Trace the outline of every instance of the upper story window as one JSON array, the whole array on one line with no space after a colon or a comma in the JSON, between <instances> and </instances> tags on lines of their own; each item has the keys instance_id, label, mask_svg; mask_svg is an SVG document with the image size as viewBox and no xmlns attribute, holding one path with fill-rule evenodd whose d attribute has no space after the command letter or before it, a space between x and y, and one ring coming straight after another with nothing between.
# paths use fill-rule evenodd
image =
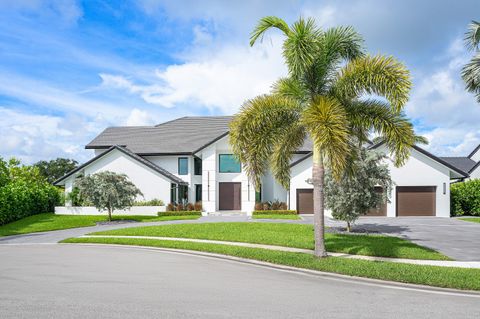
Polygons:
<instances>
[{"instance_id":1,"label":"upper story window","mask_svg":"<svg viewBox=\"0 0 480 319\"><path fill-rule=\"evenodd\" d=\"M234 156L233 154L220 154L219 157L219 172L222 173L240 173L241 171L241 165Z\"/></svg>"},{"instance_id":2,"label":"upper story window","mask_svg":"<svg viewBox=\"0 0 480 319\"><path fill-rule=\"evenodd\" d=\"M194 174L197 175L202 175L202 160L199 158L195 157L194 160Z\"/></svg>"},{"instance_id":3,"label":"upper story window","mask_svg":"<svg viewBox=\"0 0 480 319\"><path fill-rule=\"evenodd\" d=\"M186 157L179 157L178 160L178 174L181 175L187 175L188 173L188 158Z\"/></svg>"}]
</instances>

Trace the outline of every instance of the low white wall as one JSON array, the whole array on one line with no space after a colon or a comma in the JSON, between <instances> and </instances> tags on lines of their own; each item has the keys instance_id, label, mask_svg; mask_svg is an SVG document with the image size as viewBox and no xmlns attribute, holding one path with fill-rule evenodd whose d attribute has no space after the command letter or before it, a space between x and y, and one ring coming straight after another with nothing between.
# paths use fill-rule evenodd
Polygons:
<instances>
[{"instance_id":1,"label":"low white wall","mask_svg":"<svg viewBox=\"0 0 480 319\"><path fill-rule=\"evenodd\" d=\"M129 209L123 210L114 210L113 215L135 215L156 216L158 212L162 212L166 211L166 206L134 206ZM108 214L107 211L100 211L93 207L86 207L61 206L59 206L61 207L55 207L55 214L62 215L104 215Z\"/></svg>"}]
</instances>

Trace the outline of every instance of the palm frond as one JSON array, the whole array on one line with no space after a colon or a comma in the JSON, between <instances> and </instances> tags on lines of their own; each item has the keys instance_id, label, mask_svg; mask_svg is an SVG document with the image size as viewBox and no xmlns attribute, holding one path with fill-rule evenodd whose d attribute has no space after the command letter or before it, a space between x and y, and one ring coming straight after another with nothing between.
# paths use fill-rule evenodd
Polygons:
<instances>
[{"instance_id":1,"label":"palm frond","mask_svg":"<svg viewBox=\"0 0 480 319\"><path fill-rule=\"evenodd\" d=\"M360 97L365 94L373 94L385 97L390 103L392 107L396 112L400 112L408 100L410 91L412 84L408 69L401 63L397 61L392 57L378 56L367 56L353 60L346 65L341 71L331 93L343 100L351 100Z\"/></svg>"},{"instance_id":2,"label":"palm frond","mask_svg":"<svg viewBox=\"0 0 480 319\"><path fill-rule=\"evenodd\" d=\"M251 34L250 39L250 46L253 46L258 39L259 38L262 40L265 33L268 29L272 28L276 28L282 31L286 36L290 35L291 31L287 23L283 19L273 16L267 16L262 18L257 25Z\"/></svg>"},{"instance_id":3,"label":"palm frond","mask_svg":"<svg viewBox=\"0 0 480 319\"><path fill-rule=\"evenodd\" d=\"M272 87L272 93L285 97L291 98L301 103L305 103L308 99L306 95L305 89L302 87L302 83L293 78L287 77L283 77L285 78L281 78L274 83Z\"/></svg>"},{"instance_id":4,"label":"palm frond","mask_svg":"<svg viewBox=\"0 0 480 319\"><path fill-rule=\"evenodd\" d=\"M291 26L291 32L287 37L283 45L283 55L286 60L286 62L290 75L295 78L301 77L304 72L313 62L318 50L319 38L323 32L316 26L314 19L305 19L301 18Z\"/></svg>"},{"instance_id":5,"label":"palm frond","mask_svg":"<svg viewBox=\"0 0 480 319\"><path fill-rule=\"evenodd\" d=\"M270 166L272 173L275 178L285 189L289 189L290 183L290 165L294 152L302 146L305 140L306 134L305 128L298 122L295 122L286 127L278 133L270 160Z\"/></svg>"},{"instance_id":6,"label":"palm frond","mask_svg":"<svg viewBox=\"0 0 480 319\"><path fill-rule=\"evenodd\" d=\"M364 41L361 35L351 26L342 26L331 28L325 31L321 38L322 50L326 56L333 56L337 55L343 59L348 61L365 56L364 47Z\"/></svg>"},{"instance_id":7,"label":"palm frond","mask_svg":"<svg viewBox=\"0 0 480 319\"><path fill-rule=\"evenodd\" d=\"M380 136L376 139L384 142L394 158L395 165L400 166L404 164L409 157L411 147L422 137L417 137L414 132L413 126L403 113L399 113L393 110L388 103L381 101L372 99L364 101L356 101L349 104L345 104L352 127L361 127L368 130L372 130Z\"/></svg>"},{"instance_id":8,"label":"palm frond","mask_svg":"<svg viewBox=\"0 0 480 319\"><path fill-rule=\"evenodd\" d=\"M478 102L480 103L480 53L477 53L471 60L470 62L465 65L462 69L462 73L461 74L464 81L466 85L466 89L470 92L475 94Z\"/></svg>"},{"instance_id":9,"label":"palm frond","mask_svg":"<svg viewBox=\"0 0 480 319\"><path fill-rule=\"evenodd\" d=\"M276 95L261 95L244 103L230 125L230 133L229 137L233 152L241 162L245 170L247 175L254 183L257 188L260 186L261 177L267 172L270 157L274 150L274 146L285 129L298 122L300 115L301 106L295 101L291 99ZM291 156L291 154L283 154L283 156Z\"/></svg>"},{"instance_id":10,"label":"palm frond","mask_svg":"<svg viewBox=\"0 0 480 319\"><path fill-rule=\"evenodd\" d=\"M465 34L464 40L467 48L468 49L472 51L477 50L479 49L480 41L480 22L474 21L473 21L469 24L469 28L468 30Z\"/></svg>"},{"instance_id":11,"label":"palm frond","mask_svg":"<svg viewBox=\"0 0 480 319\"><path fill-rule=\"evenodd\" d=\"M340 177L347 165L347 156L349 152L349 127L348 118L344 108L336 98L321 96L314 99L308 108L303 111L301 122L305 125L306 129L312 138L314 143L314 147L320 154L324 161L335 176Z\"/></svg>"}]
</instances>

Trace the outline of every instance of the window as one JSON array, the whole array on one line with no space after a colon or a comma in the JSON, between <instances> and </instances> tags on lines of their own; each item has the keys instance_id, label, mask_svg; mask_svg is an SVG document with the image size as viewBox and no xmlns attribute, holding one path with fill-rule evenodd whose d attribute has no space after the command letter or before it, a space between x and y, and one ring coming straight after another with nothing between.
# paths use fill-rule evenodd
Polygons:
<instances>
[{"instance_id":1,"label":"window","mask_svg":"<svg viewBox=\"0 0 480 319\"><path fill-rule=\"evenodd\" d=\"M240 173L241 171L241 166L240 162L237 161L233 154L220 154L219 157L219 172L222 173Z\"/></svg>"},{"instance_id":2,"label":"window","mask_svg":"<svg viewBox=\"0 0 480 319\"><path fill-rule=\"evenodd\" d=\"M188 186L186 185L179 185L178 188L178 192L179 202L182 203L188 203Z\"/></svg>"},{"instance_id":3,"label":"window","mask_svg":"<svg viewBox=\"0 0 480 319\"><path fill-rule=\"evenodd\" d=\"M194 160L194 174L197 175L202 175L202 160L199 158L195 157Z\"/></svg>"},{"instance_id":4,"label":"window","mask_svg":"<svg viewBox=\"0 0 480 319\"><path fill-rule=\"evenodd\" d=\"M202 201L202 185L200 184L196 184L195 187L195 198L196 202Z\"/></svg>"},{"instance_id":5,"label":"window","mask_svg":"<svg viewBox=\"0 0 480 319\"><path fill-rule=\"evenodd\" d=\"M178 174L181 175L187 175L188 173L188 158L186 157L179 157L178 160Z\"/></svg>"},{"instance_id":6,"label":"window","mask_svg":"<svg viewBox=\"0 0 480 319\"><path fill-rule=\"evenodd\" d=\"M170 198L170 202L172 203L176 203L177 201L177 184L173 184L172 182L171 187L170 193L171 191Z\"/></svg>"},{"instance_id":7,"label":"window","mask_svg":"<svg viewBox=\"0 0 480 319\"><path fill-rule=\"evenodd\" d=\"M255 200L257 203L262 201L262 195L261 197L262 188L260 184L259 186L259 190L255 192Z\"/></svg>"}]
</instances>

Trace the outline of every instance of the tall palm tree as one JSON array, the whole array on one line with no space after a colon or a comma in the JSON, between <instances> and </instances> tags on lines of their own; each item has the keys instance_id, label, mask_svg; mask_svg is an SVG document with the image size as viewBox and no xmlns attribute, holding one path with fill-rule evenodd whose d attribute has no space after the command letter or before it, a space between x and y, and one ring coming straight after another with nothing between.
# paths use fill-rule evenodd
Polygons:
<instances>
[{"instance_id":1,"label":"tall palm tree","mask_svg":"<svg viewBox=\"0 0 480 319\"><path fill-rule=\"evenodd\" d=\"M374 132L381 136L394 157L396 166L403 164L410 154L410 148L416 140L411 123L403 116L402 109L407 101L411 84L408 69L391 57L365 55L362 37L352 27L339 27L323 30L317 27L313 19L300 19L290 26L283 20L277 17L263 17L252 33L250 44L254 45L270 28L278 28L285 35L283 54L288 70L288 76L277 81L274 85L271 94L262 95L245 102L231 124L230 139L234 153L243 164L250 179L259 187L261 178L269 168L278 182L288 190L290 178L290 164L294 153L309 137L313 142L313 167L312 178L314 201L315 255L321 257L327 256L324 244L324 195L323 190L325 167L339 177L346 171L359 143L367 140L369 133Z\"/></svg>"},{"instance_id":2,"label":"tall palm tree","mask_svg":"<svg viewBox=\"0 0 480 319\"><path fill-rule=\"evenodd\" d=\"M463 67L462 72L462 77L466 84L466 89L470 92L475 94L478 102L480 102L480 36L480 22L472 21L469 26L469 29L465 35L465 45L469 50L474 52L474 56L471 58L470 62Z\"/></svg>"}]
</instances>

